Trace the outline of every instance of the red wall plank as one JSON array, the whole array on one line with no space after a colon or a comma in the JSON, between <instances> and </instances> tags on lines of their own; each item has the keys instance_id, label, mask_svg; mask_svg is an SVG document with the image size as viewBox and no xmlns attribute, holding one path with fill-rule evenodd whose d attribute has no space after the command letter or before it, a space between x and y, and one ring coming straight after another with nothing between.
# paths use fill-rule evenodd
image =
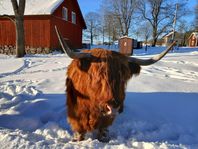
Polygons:
<instances>
[{"instance_id":1,"label":"red wall plank","mask_svg":"<svg viewBox=\"0 0 198 149\"><path fill-rule=\"evenodd\" d=\"M26 16L24 21L25 37L25 44L26 46L35 47L50 47L50 24L49 15L48 17L44 16ZM0 19L0 45L15 45L16 38L15 25L10 20L4 19Z\"/></svg>"},{"instance_id":2,"label":"red wall plank","mask_svg":"<svg viewBox=\"0 0 198 149\"><path fill-rule=\"evenodd\" d=\"M26 45L34 47L50 47L50 23L49 16L29 16L25 17L25 29Z\"/></svg>"},{"instance_id":3,"label":"red wall plank","mask_svg":"<svg viewBox=\"0 0 198 149\"><path fill-rule=\"evenodd\" d=\"M14 23L9 20L5 19L1 19L0 22L0 45L15 45L15 35L16 37L15 27Z\"/></svg>"},{"instance_id":4,"label":"red wall plank","mask_svg":"<svg viewBox=\"0 0 198 149\"><path fill-rule=\"evenodd\" d=\"M51 20L51 41L54 41L52 42L51 43L52 47L54 47L54 48L58 46L59 47L60 47L58 41L57 35L56 35L54 27L55 27L56 24L57 28L58 28L65 39L69 39L68 43L71 48L81 48L82 46L82 29L75 25L70 22L64 21L62 19L54 17L52 17Z\"/></svg>"}]
</instances>

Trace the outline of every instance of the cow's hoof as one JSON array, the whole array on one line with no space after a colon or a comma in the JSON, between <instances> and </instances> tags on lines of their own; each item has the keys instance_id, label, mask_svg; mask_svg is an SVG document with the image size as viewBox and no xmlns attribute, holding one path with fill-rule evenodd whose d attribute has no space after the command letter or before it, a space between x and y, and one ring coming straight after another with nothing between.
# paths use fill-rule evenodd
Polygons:
<instances>
[{"instance_id":1,"label":"cow's hoof","mask_svg":"<svg viewBox=\"0 0 198 149\"><path fill-rule=\"evenodd\" d=\"M99 130L97 138L100 142L109 142L110 140L109 134L107 129L102 129L104 130Z\"/></svg>"},{"instance_id":2,"label":"cow's hoof","mask_svg":"<svg viewBox=\"0 0 198 149\"><path fill-rule=\"evenodd\" d=\"M110 141L110 137L108 136L109 137L104 137L104 136L97 139L101 142L102 142L106 143Z\"/></svg>"},{"instance_id":3,"label":"cow's hoof","mask_svg":"<svg viewBox=\"0 0 198 149\"><path fill-rule=\"evenodd\" d=\"M72 141L75 142L84 140L84 134L82 134L77 132L75 133L74 133Z\"/></svg>"}]
</instances>

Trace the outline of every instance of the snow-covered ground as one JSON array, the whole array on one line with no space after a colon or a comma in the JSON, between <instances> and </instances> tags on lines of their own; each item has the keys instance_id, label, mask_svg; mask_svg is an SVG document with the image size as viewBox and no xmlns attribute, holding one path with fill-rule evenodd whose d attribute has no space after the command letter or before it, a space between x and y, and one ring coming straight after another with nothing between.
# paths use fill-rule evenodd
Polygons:
<instances>
[{"instance_id":1,"label":"snow-covered ground","mask_svg":"<svg viewBox=\"0 0 198 149\"><path fill-rule=\"evenodd\" d=\"M23 148L43 148L70 148L90 148L123 149L127 148L142 149L150 149L157 148L165 149L174 148L183 149L190 148L194 149L198 148L198 48L181 48L177 51L170 53L159 62L151 66L143 67L140 75L132 79L128 82L128 86L126 92L125 108L123 113L118 116L114 123L110 128L110 135L112 139L109 143L102 143L97 140L94 140L90 134L86 135L86 140L81 142L71 142L72 133L70 127L66 121L65 96L65 74L68 64L72 61L64 54L56 54L27 56L23 58L17 59L11 56L0 55L0 149ZM162 48L153 49L149 48L147 53L142 50L136 50L135 55L144 55L144 57L151 57L148 54L158 53Z\"/></svg>"}]
</instances>

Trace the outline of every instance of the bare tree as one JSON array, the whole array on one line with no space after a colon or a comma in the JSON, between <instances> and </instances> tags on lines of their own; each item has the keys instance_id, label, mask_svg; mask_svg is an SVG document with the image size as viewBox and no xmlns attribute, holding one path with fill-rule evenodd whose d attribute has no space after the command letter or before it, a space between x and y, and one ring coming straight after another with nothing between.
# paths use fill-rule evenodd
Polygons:
<instances>
[{"instance_id":1,"label":"bare tree","mask_svg":"<svg viewBox=\"0 0 198 149\"><path fill-rule=\"evenodd\" d=\"M87 27L87 30L85 31L87 34L87 39L88 37L91 41L91 44L93 44L94 37L95 39L98 35L99 37L99 32L100 28L99 30L100 24L100 15L96 12L90 12L85 15L85 19Z\"/></svg>"},{"instance_id":2,"label":"bare tree","mask_svg":"<svg viewBox=\"0 0 198 149\"><path fill-rule=\"evenodd\" d=\"M181 46L186 46L187 42L187 38L188 32L190 29L190 27L187 21L183 20L181 20L180 22L179 20L178 26L178 30L180 34L181 35L179 35L182 41L181 45L182 44Z\"/></svg>"},{"instance_id":3,"label":"bare tree","mask_svg":"<svg viewBox=\"0 0 198 149\"><path fill-rule=\"evenodd\" d=\"M166 31L171 29L174 20L175 12L175 5L173 1L169 0L139 0L137 5L139 9L141 16L151 24L152 28L152 37L153 39L152 46L155 46L158 38L159 38L160 35ZM186 15L188 11L185 9L186 3L180 1L178 4L179 7L177 13L177 19L181 18L181 17Z\"/></svg>"},{"instance_id":4,"label":"bare tree","mask_svg":"<svg viewBox=\"0 0 198 149\"><path fill-rule=\"evenodd\" d=\"M100 19L101 25L101 32L103 40L103 44L104 43L104 39L108 39L108 44L110 44L115 41L121 36L120 31L118 20L116 18L112 10L112 5L110 4L109 6L109 3L105 2L106 3L102 3L99 12L100 10L101 21Z\"/></svg>"},{"instance_id":5,"label":"bare tree","mask_svg":"<svg viewBox=\"0 0 198 149\"><path fill-rule=\"evenodd\" d=\"M105 27L106 29L105 24L105 20L104 15L101 11L100 16L101 20L99 28L100 33L102 37L102 44L104 44L105 40Z\"/></svg>"},{"instance_id":6,"label":"bare tree","mask_svg":"<svg viewBox=\"0 0 198 149\"><path fill-rule=\"evenodd\" d=\"M11 0L12 5L14 13L14 18L13 16L5 15L7 14L0 16L2 17L10 19L13 23L14 22L16 29L16 57L18 57L19 58L24 56L25 54L25 46L24 29L24 16L26 0Z\"/></svg>"},{"instance_id":7,"label":"bare tree","mask_svg":"<svg viewBox=\"0 0 198 149\"><path fill-rule=\"evenodd\" d=\"M104 20L105 21L104 26L105 35L107 35L109 42L109 44L112 42L116 41L119 37L120 35L120 31L118 27L117 28L118 24L118 23L116 19L112 13L105 13Z\"/></svg>"},{"instance_id":8,"label":"bare tree","mask_svg":"<svg viewBox=\"0 0 198 149\"><path fill-rule=\"evenodd\" d=\"M198 0L197 1L197 3L195 9L195 30L198 31Z\"/></svg>"},{"instance_id":9,"label":"bare tree","mask_svg":"<svg viewBox=\"0 0 198 149\"><path fill-rule=\"evenodd\" d=\"M118 24L117 28L119 28L122 37L123 36L128 36L130 27L131 27L132 18L135 10L136 5L136 0L105 0L104 3L108 13L110 12L114 18L116 18L117 21L115 21L119 23Z\"/></svg>"},{"instance_id":10,"label":"bare tree","mask_svg":"<svg viewBox=\"0 0 198 149\"><path fill-rule=\"evenodd\" d=\"M149 22L143 22L145 23L141 24L139 28L137 29L141 31L141 37L143 38L146 45L145 47L145 51L147 51L147 48L148 40L151 36L152 32L151 26Z\"/></svg>"}]
</instances>

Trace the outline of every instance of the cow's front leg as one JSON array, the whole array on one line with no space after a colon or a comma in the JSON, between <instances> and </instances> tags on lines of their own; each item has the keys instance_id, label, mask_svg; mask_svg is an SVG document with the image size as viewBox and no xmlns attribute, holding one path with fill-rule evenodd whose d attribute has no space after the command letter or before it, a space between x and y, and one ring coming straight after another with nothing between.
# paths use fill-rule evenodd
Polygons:
<instances>
[{"instance_id":1,"label":"cow's front leg","mask_svg":"<svg viewBox=\"0 0 198 149\"><path fill-rule=\"evenodd\" d=\"M72 141L77 142L75 141L80 141L84 140L84 135L86 134L82 133L76 132L73 134L73 138Z\"/></svg>"},{"instance_id":2,"label":"cow's front leg","mask_svg":"<svg viewBox=\"0 0 198 149\"><path fill-rule=\"evenodd\" d=\"M100 128L102 129L98 129L97 139L102 142L109 142L110 138L109 136L109 132L107 128Z\"/></svg>"}]
</instances>

